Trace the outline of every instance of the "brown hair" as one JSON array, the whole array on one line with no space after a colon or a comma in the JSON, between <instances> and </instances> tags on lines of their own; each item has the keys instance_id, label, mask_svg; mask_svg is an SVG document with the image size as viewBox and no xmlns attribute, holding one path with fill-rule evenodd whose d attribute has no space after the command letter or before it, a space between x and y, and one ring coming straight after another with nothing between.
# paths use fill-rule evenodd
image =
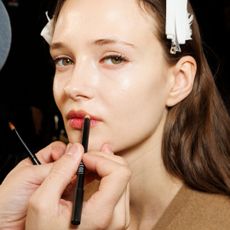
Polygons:
<instances>
[{"instance_id":1,"label":"brown hair","mask_svg":"<svg viewBox=\"0 0 230 230\"><path fill-rule=\"evenodd\" d=\"M57 0L57 2L56 6L53 11L55 11L53 13L54 23L56 23L58 17L62 7L65 1L66 0Z\"/></svg>"},{"instance_id":2,"label":"brown hair","mask_svg":"<svg viewBox=\"0 0 230 230\"><path fill-rule=\"evenodd\" d=\"M203 51L198 24L193 11L191 5L188 6L188 11L194 15L192 26L192 40L186 42L186 44L181 46L182 51L173 56L169 51L171 45L170 41L166 39L165 30L166 1L160 0L138 0L139 5L154 17L158 21L157 36L165 51L165 57L169 64L174 64L182 57L186 55L190 55L194 57L197 63L197 71L193 88L189 96L175 106L168 108L168 115L164 131L163 139L162 156L164 164L169 173L183 180L185 184L195 189L202 191L230 195L230 140L230 120L227 111L217 90L214 80ZM59 0L55 11L54 18L56 19L65 0Z\"/></svg>"},{"instance_id":3,"label":"brown hair","mask_svg":"<svg viewBox=\"0 0 230 230\"><path fill-rule=\"evenodd\" d=\"M166 39L165 32L165 25L166 5L165 1L159 0L139 0L139 2L146 10L151 11L158 22L158 37L165 50L166 59L169 63L174 64L182 57L186 55L190 55L194 57L197 63L197 71L194 84L192 91L188 97L178 104L168 109L169 110L164 131L162 153L164 164L169 173L183 180L189 186L195 189L207 192L230 195L230 120L228 114L221 97L218 92L209 66L203 52L198 23L197 22L194 13L190 4L187 11L194 15L194 19L192 25L192 40L187 42L182 47L182 52L175 55L170 54L170 42Z\"/></svg>"}]
</instances>

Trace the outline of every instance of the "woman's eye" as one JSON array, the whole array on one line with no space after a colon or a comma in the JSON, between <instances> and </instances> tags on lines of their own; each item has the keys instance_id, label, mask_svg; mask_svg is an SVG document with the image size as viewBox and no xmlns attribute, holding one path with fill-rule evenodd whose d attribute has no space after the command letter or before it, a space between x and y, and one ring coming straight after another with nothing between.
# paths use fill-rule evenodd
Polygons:
<instances>
[{"instance_id":1,"label":"woman's eye","mask_svg":"<svg viewBox=\"0 0 230 230\"><path fill-rule=\"evenodd\" d=\"M67 58L63 57L58 58L54 59L54 62L56 66L63 66L72 65L73 63L73 61L69 58L65 57Z\"/></svg>"},{"instance_id":2,"label":"woman's eye","mask_svg":"<svg viewBox=\"0 0 230 230\"><path fill-rule=\"evenodd\" d=\"M114 65L118 65L122 63L127 61L128 60L124 57L120 55L111 55L104 57L102 60L102 62L106 63L104 64Z\"/></svg>"}]
</instances>

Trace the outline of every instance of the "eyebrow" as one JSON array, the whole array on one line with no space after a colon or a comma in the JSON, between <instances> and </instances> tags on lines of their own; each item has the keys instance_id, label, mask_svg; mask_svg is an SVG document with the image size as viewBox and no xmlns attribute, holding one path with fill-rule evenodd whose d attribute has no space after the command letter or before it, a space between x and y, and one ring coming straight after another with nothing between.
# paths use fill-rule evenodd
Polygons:
<instances>
[{"instance_id":1,"label":"eyebrow","mask_svg":"<svg viewBox=\"0 0 230 230\"><path fill-rule=\"evenodd\" d=\"M96 40L92 43L99 46L101 46L115 44L121 44L132 47L133 48L135 48L134 44L126 42L126 41L119 40L113 39L99 39L97 40Z\"/></svg>"},{"instance_id":2,"label":"eyebrow","mask_svg":"<svg viewBox=\"0 0 230 230\"><path fill-rule=\"evenodd\" d=\"M121 44L132 47L133 48L135 48L135 45L131 43L129 43L125 41L113 39L98 39L89 44L92 44L98 46L103 46L117 44ZM65 44L61 42L55 42L50 45L50 50L53 50L63 48L65 47Z\"/></svg>"},{"instance_id":3,"label":"eyebrow","mask_svg":"<svg viewBox=\"0 0 230 230\"><path fill-rule=\"evenodd\" d=\"M59 49L65 47L64 43L60 42L54 42L56 43L52 43L50 46L50 50L51 50Z\"/></svg>"}]
</instances>

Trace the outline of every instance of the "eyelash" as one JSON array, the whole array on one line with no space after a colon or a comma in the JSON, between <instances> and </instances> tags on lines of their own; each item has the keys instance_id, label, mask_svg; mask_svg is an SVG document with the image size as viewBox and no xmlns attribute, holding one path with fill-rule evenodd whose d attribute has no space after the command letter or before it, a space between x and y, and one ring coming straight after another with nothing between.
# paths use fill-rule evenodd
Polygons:
<instances>
[{"instance_id":1,"label":"eyelash","mask_svg":"<svg viewBox=\"0 0 230 230\"><path fill-rule=\"evenodd\" d=\"M70 58L66 57L56 57L58 58L54 58L53 61L56 66L64 66L68 65L73 64L73 62ZM70 62L71 63L64 64L60 64L62 65L58 64L61 60L61 62L66 61Z\"/></svg>"},{"instance_id":2,"label":"eyelash","mask_svg":"<svg viewBox=\"0 0 230 230\"><path fill-rule=\"evenodd\" d=\"M108 65L119 65L125 62L128 62L128 59L122 55L110 55L103 57L100 62L101 62ZM56 57L58 58L54 58L53 61L55 65L56 66L63 67L68 65L72 65L73 63L72 59L67 57ZM109 59L111 63L106 63L106 61L108 61ZM65 63L63 64L63 62L67 62ZM115 62L115 63L113 62L114 60ZM61 61L62 63L60 63Z\"/></svg>"},{"instance_id":3,"label":"eyelash","mask_svg":"<svg viewBox=\"0 0 230 230\"><path fill-rule=\"evenodd\" d=\"M110 60L112 63L108 65L118 65L128 61L127 58L121 55L107 55L109 56L104 56L106 57L102 58L101 62L104 62L106 64L105 62L108 60ZM113 63L113 61L118 62L120 63Z\"/></svg>"}]
</instances>

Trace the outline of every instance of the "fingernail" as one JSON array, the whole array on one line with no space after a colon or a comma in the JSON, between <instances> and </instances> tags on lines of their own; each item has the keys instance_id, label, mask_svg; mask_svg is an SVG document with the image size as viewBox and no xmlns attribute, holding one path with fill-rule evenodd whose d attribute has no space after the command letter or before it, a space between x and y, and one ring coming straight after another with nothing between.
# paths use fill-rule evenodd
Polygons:
<instances>
[{"instance_id":1,"label":"fingernail","mask_svg":"<svg viewBox=\"0 0 230 230\"><path fill-rule=\"evenodd\" d=\"M66 152L69 151L70 147L71 149L72 143L68 143L67 147L66 148Z\"/></svg>"},{"instance_id":2,"label":"fingernail","mask_svg":"<svg viewBox=\"0 0 230 230\"><path fill-rule=\"evenodd\" d=\"M109 154L113 154L113 153L109 144L104 144L101 149L102 152Z\"/></svg>"},{"instance_id":3,"label":"fingernail","mask_svg":"<svg viewBox=\"0 0 230 230\"><path fill-rule=\"evenodd\" d=\"M67 148L66 154L71 155L78 155L80 152L80 145L78 144L71 144L68 149Z\"/></svg>"}]
</instances>

